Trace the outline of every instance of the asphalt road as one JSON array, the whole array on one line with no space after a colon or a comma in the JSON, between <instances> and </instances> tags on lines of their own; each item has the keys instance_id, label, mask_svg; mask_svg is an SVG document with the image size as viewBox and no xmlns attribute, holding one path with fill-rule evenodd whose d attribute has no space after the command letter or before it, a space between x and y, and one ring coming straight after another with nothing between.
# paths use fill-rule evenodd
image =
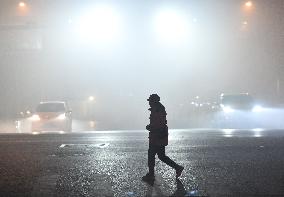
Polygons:
<instances>
[{"instance_id":1,"label":"asphalt road","mask_svg":"<svg viewBox=\"0 0 284 197\"><path fill-rule=\"evenodd\" d=\"M141 177L147 172L147 131L113 131L86 133L29 135L30 134L0 134L0 196L97 196L128 196L217 196L284 196L284 131L278 130L170 130L169 139L169 145L166 149L166 153L185 168L179 182L175 180L175 171L171 169L160 161L156 160L156 180L153 186L141 181Z\"/></svg>"}]
</instances>

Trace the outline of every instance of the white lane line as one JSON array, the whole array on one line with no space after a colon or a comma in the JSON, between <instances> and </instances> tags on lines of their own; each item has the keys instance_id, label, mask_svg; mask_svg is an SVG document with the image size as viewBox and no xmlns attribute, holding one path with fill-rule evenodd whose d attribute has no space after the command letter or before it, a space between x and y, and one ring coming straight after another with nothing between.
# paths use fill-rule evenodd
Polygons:
<instances>
[{"instance_id":1,"label":"white lane line","mask_svg":"<svg viewBox=\"0 0 284 197\"><path fill-rule=\"evenodd\" d=\"M58 147L60 148L71 147L83 147L81 146L89 147L104 148L108 147L110 144L111 143L101 143L97 144L62 144Z\"/></svg>"},{"instance_id":2,"label":"white lane line","mask_svg":"<svg viewBox=\"0 0 284 197\"><path fill-rule=\"evenodd\" d=\"M67 144L62 144L58 147L60 148L64 148L66 145Z\"/></svg>"}]
</instances>

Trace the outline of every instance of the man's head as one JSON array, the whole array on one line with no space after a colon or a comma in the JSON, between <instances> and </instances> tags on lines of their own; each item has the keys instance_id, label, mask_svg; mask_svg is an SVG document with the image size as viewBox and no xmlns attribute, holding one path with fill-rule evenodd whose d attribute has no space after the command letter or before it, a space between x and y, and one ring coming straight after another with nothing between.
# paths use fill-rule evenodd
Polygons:
<instances>
[{"instance_id":1,"label":"man's head","mask_svg":"<svg viewBox=\"0 0 284 197\"><path fill-rule=\"evenodd\" d=\"M151 107L160 101L160 97L156 94L151 94L147 100L148 102L149 100L149 104Z\"/></svg>"}]
</instances>

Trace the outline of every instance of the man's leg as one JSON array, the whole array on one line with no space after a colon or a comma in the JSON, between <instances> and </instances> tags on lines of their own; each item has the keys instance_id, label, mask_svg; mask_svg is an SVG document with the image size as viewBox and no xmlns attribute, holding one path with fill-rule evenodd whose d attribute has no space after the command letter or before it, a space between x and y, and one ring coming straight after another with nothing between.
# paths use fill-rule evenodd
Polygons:
<instances>
[{"instance_id":1,"label":"man's leg","mask_svg":"<svg viewBox=\"0 0 284 197\"><path fill-rule=\"evenodd\" d=\"M157 153L158 155L158 157L160 160L168 165L173 168L176 169L180 166L177 164L167 156L165 154L165 146L160 146Z\"/></svg>"},{"instance_id":2,"label":"man's leg","mask_svg":"<svg viewBox=\"0 0 284 197\"><path fill-rule=\"evenodd\" d=\"M155 161L156 150L155 146L154 146L150 144L149 143L148 156L148 163L149 173L150 175L154 175Z\"/></svg>"},{"instance_id":3,"label":"man's leg","mask_svg":"<svg viewBox=\"0 0 284 197\"><path fill-rule=\"evenodd\" d=\"M178 178L181 174L182 170L183 172L184 167L181 166L176 163L171 159L167 156L165 154L165 146L160 146L157 152L158 156L158 157L161 161L165 163L176 170L176 178Z\"/></svg>"},{"instance_id":4,"label":"man's leg","mask_svg":"<svg viewBox=\"0 0 284 197\"><path fill-rule=\"evenodd\" d=\"M154 145L149 144L148 155L148 165L149 171L146 175L142 177L142 180L146 182L153 182L155 178L154 172L155 162L156 149Z\"/></svg>"}]
</instances>

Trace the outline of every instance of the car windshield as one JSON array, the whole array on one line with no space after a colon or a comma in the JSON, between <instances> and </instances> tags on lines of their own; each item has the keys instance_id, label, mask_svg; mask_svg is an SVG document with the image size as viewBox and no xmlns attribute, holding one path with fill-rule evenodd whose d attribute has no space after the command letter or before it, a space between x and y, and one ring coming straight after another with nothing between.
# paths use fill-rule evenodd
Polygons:
<instances>
[{"instance_id":1,"label":"car windshield","mask_svg":"<svg viewBox=\"0 0 284 197\"><path fill-rule=\"evenodd\" d=\"M61 112L65 111L65 107L63 103L43 103L37 106L39 107L36 108L36 112Z\"/></svg>"},{"instance_id":2,"label":"car windshield","mask_svg":"<svg viewBox=\"0 0 284 197\"><path fill-rule=\"evenodd\" d=\"M221 99L221 103L224 105L252 105L253 103L253 98L249 95L229 95L227 96L223 96Z\"/></svg>"}]
</instances>

